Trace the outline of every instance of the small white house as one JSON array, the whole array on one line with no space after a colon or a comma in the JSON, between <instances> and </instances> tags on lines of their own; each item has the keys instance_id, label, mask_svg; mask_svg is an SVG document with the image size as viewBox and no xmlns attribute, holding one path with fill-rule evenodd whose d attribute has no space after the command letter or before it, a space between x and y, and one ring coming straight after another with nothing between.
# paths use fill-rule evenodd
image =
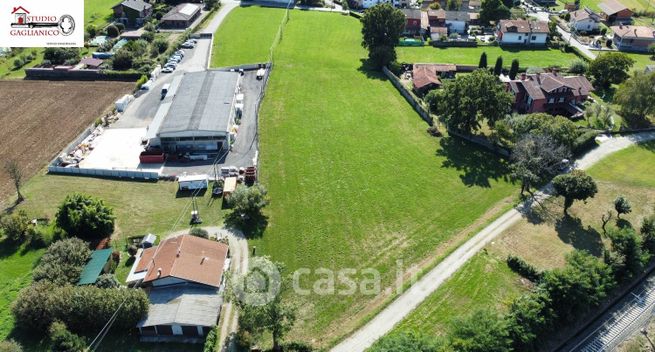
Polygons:
<instances>
[{"instance_id":1,"label":"small white house","mask_svg":"<svg viewBox=\"0 0 655 352\"><path fill-rule=\"evenodd\" d=\"M531 46L545 46L547 41L549 30L548 23L544 21L510 20L501 20L497 26L496 31L497 42L502 45Z\"/></svg>"},{"instance_id":2,"label":"small white house","mask_svg":"<svg viewBox=\"0 0 655 352\"><path fill-rule=\"evenodd\" d=\"M595 32L599 30L600 17L595 13L588 8L578 9L577 11L571 12L571 16L569 21L569 25L572 30L579 32Z\"/></svg>"},{"instance_id":3,"label":"small white house","mask_svg":"<svg viewBox=\"0 0 655 352\"><path fill-rule=\"evenodd\" d=\"M208 189L208 182L209 178L207 174L202 174L200 175L184 175L178 177L178 186L180 191L187 191L203 189Z\"/></svg>"}]
</instances>

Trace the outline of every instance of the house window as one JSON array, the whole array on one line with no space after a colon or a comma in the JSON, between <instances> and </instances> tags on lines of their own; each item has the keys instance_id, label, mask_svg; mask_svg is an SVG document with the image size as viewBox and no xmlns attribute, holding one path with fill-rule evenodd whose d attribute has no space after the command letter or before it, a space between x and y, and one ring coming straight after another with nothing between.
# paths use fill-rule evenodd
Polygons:
<instances>
[{"instance_id":1,"label":"house window","mask_svg":"<svg viewBox=\"0 0 655 352\"><path fill-rule=\"evenodd\" d=\"M528 97L527 103L530 107L531 106L533 101L531 97Z\"/></svg>"},{"instance_id":2,"label":"house window","mask_svg":"<svg viewBox=\"0 0 655 352\"><path fill-rule=\"evenodd\" d=\"M518 38L519 41L522 40L522 36L519 35Z\"/></svg>"},{"instance_id":3,"label":"house window","mask_svg":"<svg viewBox=\"0 0 655 352\"><path fill-rule=\"evenodd\" d=\"M536 35L533 35L531 40L535 41L536 39Z\"/></svg>"},{"instance_id":4,"label":"house window","mask_svg":"<svg viewBox=\"0 0 655 352\"><path fill-rule=\"evenodd\" d=\"M173 333L172 326L168 325L157 325L156 328L159 335L173 335Z\"/></svg>"},{"instance_id":5,"label":"house window","mask_svg":"<svg viewBox=\"0 0 655 352\"><path fill-rule=\"evenodd\" d=\"M552 103L550 104L554 103L554 98L549 98L548 101L548 103Z\"/></svg>"},{"instance_id":6,"label":"house window","mask_svg":"<svg viewBox=\"0 0 655 352\"><path fill-rule=\"evenodd\" d=\"M564 97L560 97L559 100L560 103L564 102Z\"/></svg>"},{"instance_id":7,"label":"house window","mask_svg":"<svg viewBox=\"0 0 655 352\"><path fill-rule=\"evenodd\" d=\"M198 336L198 330L196 326L181 326L183 336Z\"/></svg>"}]
</instances>

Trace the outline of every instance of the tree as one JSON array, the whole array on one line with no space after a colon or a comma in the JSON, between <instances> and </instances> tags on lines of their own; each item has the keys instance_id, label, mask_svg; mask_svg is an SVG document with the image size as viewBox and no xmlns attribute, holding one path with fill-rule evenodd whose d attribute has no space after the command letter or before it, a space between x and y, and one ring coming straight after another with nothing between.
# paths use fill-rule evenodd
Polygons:
<instances>
[{"instance_id":1,"label":"tree","mask_svg":"<svg viewBox=\"0 0 655 352\"><path fill-rule=\"evenodd\" d=\"M112 64L112 68L115 70L127 70L132 68L134 63L134 57L133 53L129 50L124 47L117 51L114 55L111 60Z\"/></svg>"},{"instance_id":2,"label":"tree","mask_svg":"<svg viewBox=\"0 0 655 352\"><path fill-rule=\"evenodd\" d=\"M480 129L482 120L486 120L488 125L493 127L496 121L500 120L510 111L512 100L511 94L507 92L503 84L494 76L485 70L477 70L467 76L460 76L455 80L448 81L444 84L443 89L439 90L435 105L435 110L445 121L448 127L464 133L471 133Z\"/></svg>"},{"instance_id":3,"label":"tree","mask_svg":"<svg viewBox=\"0 0 655 352\"><path fill-rule=\"evenodd\" d=\"M614 125L613 116L613 112L611 108L607 105L602 104L598 103L593 103L584 110L584 116L586 120L589 127L597 129L608 130L612 129Z\"/></svg>"},{"instance_id":4,"label":"tree","mask_svg":"<svg viewBox=\"0 0 655 352\"><path fill-rule=\"evenodd\" d=\"M44 50L44 60L48 60L50 62L54 65L59 65L63 64L67 61L78 61L80 54L78 48L63 48L49 47Z\"/></svg>"},{"instance_id":5,"label":"tree","mask_svg":"<svg viewBox=\"0 0 655 352\"><path fill-rule=\"evenodd\" d=\"M512 156L511 174L512 178L521 182L521 196L526 192L531 193L531 188L535 185L541 184L556 174L560 168L562 160L568 158L570 154L569 149L555 142L549 135L527 134L518 141L513 149Z\"/></svg>"},{"instance_id":6,"label":"tree","mask_svg":"<svg viewBox=\"0 0 655 352\"><path fill-rule=\"evenodd\" d=\"M83 269L91 255L88 244L82 240L77 238L70 238L58 241L50 245L33 271L33 281L48 281L62 285L65 284L75 284L79 281L80 275Z\"/></svg>"},{"instance_id":7,"label":"tree","mask_svg":"<svg viewBox=\"0 0 655 352\"><path fill-rule=\"evenodd\" d=\"M30 219L25 211L22 209L12 214L3 216L0 219L0 227L5 236L5 240L14 244L16 244L24 242L28 236L29 224Z\"/></svg>"},{"instance_id":8,"label":"tree","mask_svg":"<svg viewBox=\"0 0 655 352\"><path fill-rule=\"evenodd\" d=\"M296 317L295 308L283 303L279 294L268 303L263 305L254 305L242 304L240 308L239 323L240 330L242 328L250 334L258 336L267 331L272 335L273 343L273 351L281 351L281 342L287 332L291 329L295 322Z\"/></svg>"},{"instance_id":9,"label":"tree","mask_svg":"<svg viewBox=\"0 0 655 352\"><path fill-rule=\"evenodd\" d=\"M207 230L197 227L195 227L190 230L189 234L195 236L204 238L208 238L209 236L209 234Z\"/></svg>"},{"instance_id":10,"label":"tree","mask_svg":"<svg viewBox=\"0 0 655 352\"><path fill-rule=\"evenodd\" d=\"M518 351L532 351L537 350L536 341L538 337L543 336L552 330L553 323L556 318L555 314L551 308L551 304L550 297L542 290L536 290L527 294L520 296L512 302L509 312L507 316L509 336L513 342L514 349Z\"/></svg>"},{"instance_id":11,"label":"tree","mask_svg":"<svg viewBox=\"0 0 655 352\"><path fill-rule=\"evenodd\" d=\"M609 53L600 55L589 64L588 74L593 77L595 85L600 88L606 89L610 87L611 84L619 84L626 80L629 76L628 72L634 63L633 59L623 53Z\"/></svg>"},{"instance_id":12,"label":"tree","mask_svg":"<svg viewBox=\"0 0 655 352\"><path fill-rule=\"evenodd\" d=\"M650 44L648 48L648 52L650 53L651 57L651 59L655 59L655 44Z\"/></svg>"},{"instance_id":13,"label":"tree","mask_svg":"<svg viewBox=\"0 0 655 352\"><path fill-rule=\"evenodd\" d=\"M483 52L480 57L478 68L487 68L487 56L486 52Z\"/></svg>"},{"instance_id":14,"label":"tree","mask_svg":"<svg viewBox=\"0 0 655 352\"><path fill-rule=\"evenodd\" d=\"M455 351L468 352L506 352L511 351L511 341L509 338L509 334L507 322L499 317L497 314L487 310L478 310L471 315L465 318L455 320L451 333L451 345Z\"/></svg>"},{"instance_id":15,"label":"tree","mask_svg":"<svg viewBox=\"0 0 655 352\"><path fill-rule=\"evenodd\" d=\"M499 76L502 72L503 66L503 61L502 56L499 56L496 61L494 69L494 74L495 76Z\"/></svg>"},{"instance_id":16,"label":"tree","mask_svg":"<svg viewBox=\"0 0 655 352\"><path fill-rule=\"evenodd\" d=\"M74 236L87 239L96 239L103 238L109 235L113 232L115 219L112 208L105 205L103 201L90 196L77 193L68 195L60 206L56 215L56 224L68 234Z\"/></svg>"},{"instance_id":17,"label":"tree","mask_svg":"<svg viewBox=\"0 0 655 352\"><path fill-rule=\"evenodd\" d=\"M637 235L633 229L628 226L623 228L614 228L608 231L608 236L611 242L611 251L606 254L606 260L612 268L615 276L619 280L626 280L634 277L641 273L649 257L648 253L643 252L641 239Z\"/></svg>"},{"instance_id":18,"label":"tree","mask_svg":"<svg viewBox=\"0 0 655 352\"><path fill-rule=\"evenodd\" d=\"M640 229L640 233L642 237L642 246L651 256L655 254L655 215L651 215L651 216L644 218Z\"/></svg>"},{"instance_id":19,"label":"tree","mask_svg":"<svg viewBox=\"0 0 655 352\"><path fill-rule=\"evenodd\" d=\"M529 134L538 135L544 135L553 139L556 143L564 146L572 150L574 146L576 139L581 135L581 131L575 123L569 119L561 116L555 116L545 113L535 113L522 115L515 114L507 117L497 123L495 127L495 132L502 141L509 146L516 144L519 139Z\"/></svg>"},{"instance_id":20,"label":"tree","mask_svg":"<svg viewBox=\"0 0 655 352\"><path fill-rule=\"evenodd\" d=\"M480 21L484 24L488 24L492 21L497 21L503 19L509 19L511 15L511 12L507 6L505 6L501 0L487 0L482 2L481 6L480 15Z\"/></svg>"},{"instance_id":21,"label":"tree","mask_svg":"<svg viewBox=\"0 0 655 352\"><path fill-rule=\"evenodd\" d=\"M461 0L447 0L446 9L452 11L458 11L461 5Z\"/></svg>"},{"instance_id":22,"label":"tree","mask_svg":"<svg viewBox=\"0 0 655 352\"><path fill-rule=\"evenodd\" d=\"M396 56L395 50L395 46L398 42L405 25L405 17L403 13L388 3L383 3L372 7L367 10L361 20L363 26L362 31L363 39L362 46L369 50L369 60L375 67L380 68L395 60Z\"/></svg>"},{"instance_id":23,"label":"tree","mask_svg":"<svg viewBox=\"0 0 655 352\"><path fill-rule=\"evenodd\" d=\"M227 224L241 228L243 230L251 225L255 225L264 220L264 216L262 212L263 208L269 204L267 195L267 191L262 184L257 184L251 187L240 186L231 194L228 200L228 205L232 208L232 212L227 215L226 222Z\"/></svg>"},{"instance_id":24,"label":"tree","mask_svg":"<svg viewBox=\"0 0 655 352\"><path fill-rule=\"evenodd\" d=\"M413 333L398 333L385 336L373 345L368 351L371 352L438 352L446 350L444 344L435 338L425 336Z\"/></svg>"},{"instance_id":25,"label":"tree","mask_svg":"<svg viewBox=\"0 0 655 352\"><path fill-rule=\"evenodd\" d=\"M160 54L165 52L168 48L168 42L163 38L158 38L153 41L153 48L154 46L159 54Z\"/></svg>"},{"instance_id":26,"label":"tree","mask_svg":"<svg viewBox=\"0 0 655 352\"><path fill-rule=\"evenodd\" d=\"M586 199L594 197L598 190L595 182L591 176L587 175L584 171L575 169L570 173L556 176L553 180L553 186L557 195L564 197L564 213L568 215L568 210L575 200L579 200L586 201Z\"/></svg>"},{"instance_id":27,"label":"tree","mask_svg":"<svg viewBox=\"0 0 655 352\"><path fill-rule=\"evenodd\" d=\"M68 330L65 324L59 321L54 321L49 328L49 334L51 342L51 350L55 352L81 352L86 350L86 341L81 337L68 331Z\"/></svg>"},{"instance_id":28,"label":"tree","mask_svg":"<svg viewBox=\"0 0 655 352\"><path fill-rule=\"evenodd\" d=\"M621 214L627 214L631 212L632 211L630 202L629 201L626 197L622 196L618 196L614 201L614 206L617 213L617 218L620 218Z\"/></svg>"},{"instance_id":29,"label":"tree","mask_svg":"<svg viewBox=\"0 0 655 352\"><path fill-rule=\"evenodd\" d=\"M219 8L221 4L219 0L205 0L204 2L206 10L211 10L217 8Z\"/></svg>"},{"instance_id":30,"label":"tree","mask_svg":"<svg viewBox=\"0 0 655 352\"><path fill-rule=\"evenodd\" d=\"M96 36L97 32L97 27L91 24L89 24L86 28L86 32L88 33L90 38L94 38Z\"/></svg>"},{"instance_id":31,"label":"tree","mask_svg":"<svg viewBox=\"0 0 655 352\"><path fill-rule=\"evenodd\" d=\"M23 173L17 161L13 159L5 162L4 168L5 172L9 178L13 182L17 195L17 203L20 203L24 198L21 192L22 183L23 177Z\"/></svg>"},{"instance_id":32,"label":"tree","mask_svg":"<svg viewBox=\"0 0 655 352\"><path fill-rule=\"evenodd\" d=\"M620 85L614 98L614 102L620 105L621 115L633 121L638 121L644 119L649 115L655 114L655 95L653 91L655 84L655 72L648 73L638 72L635 75Z\"/></svg>"},{"instance_id":33,"label":"tree","mask_svg":"<svg viewBox=\"0 0 655 352\"><path fill-rule=\"evenodd\" d=\"M119 36L120 32L117 26L113 24L108 25L105 30L108 37L115 38Z\"/></svg>"},{"instance_id":34,"label":"tree","mask_svg":"<svg viewBox=\"0 0 655 352\"><path fill-rule=\"evenodd\" d=\"M509 78L513 81L516 77L518 73L519 67L519 63L518 59L513 59L511 65L509 73Z\"/></svg>"}]
</instances>

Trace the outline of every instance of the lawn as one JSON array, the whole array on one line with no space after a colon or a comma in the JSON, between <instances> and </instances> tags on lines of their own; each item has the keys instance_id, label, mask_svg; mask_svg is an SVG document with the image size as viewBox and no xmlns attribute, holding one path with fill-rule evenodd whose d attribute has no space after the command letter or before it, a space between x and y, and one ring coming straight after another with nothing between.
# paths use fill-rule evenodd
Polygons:
<instances>
[{"instance_id":1,"label":"lawn","mask_svg":"<svg viewBox=\"0 0 655 352\"><path fill-rule=\"evenodd\" d=\"M454 318L480 308L495 307L501 311L506 310L512 299L530 287L530 283L513 273L504 262L508 254L517 255L541 269L550 269L564 265L564 255L574 249L586 250L595 255L602 256L602 248L605 241L601 236L601 215L613 208L613 200L619 195L625 195L632 203L633 213L622 216L638 228L644 215L652 215L655 204L655 141L616 152L587 171L598 183L599 193L586 203L576 202L570 210L572 218L565 218L562 214L562 199L550 199L530 217L522 220L501 235L470 261L405 319L396 329L402 331L417 331L429 334L441 334L445 332Z\"/></svg>"},{"instance_id":2,"label":"lawn","mask_svg":"<svg viewBox=\"0 0 655 352\"><path fill-rule=\"evenodd\" d=\"M630 57L634 60L635 60L634 66L631 68L634 70L643 71L646 67L648 65L655 65L655 60L653 60L651 55L647 54L631 53L623 53Z\"/></svg>"},{"instance_id":3,"label":"lawn","mask_svg":"<svg viewBox=\"0 0 655 352\"><path fill-rule=\"evenodd\" d=\"M360 279L364 268L374 268L380 272L383 289L391 287L395 279L397 260L407 270L413 264L427 265L442 257L471 235L474 230L506 208L517 187L506 181L506 165L491 155L456 140L429 137L424 123L397 91L383 76L362 66L366 53L361 47L360 21L343 15L300 11L292 11L281 42L275 49L275 62L260 115L261 182L268 187L271 203L267 211L269 224L262 238L250 240L259 255L268 255L285 264L289 273L300 268L354 269ZM327 346L362 323L362 319L379 307L390 292L377 295L287 295L299 308L299 320L288 339L300 339L321 347ZM238 16L240 21L227 20L218 32L235 33L242 28L270 28L270 22L278 22L283 9L240 8L229 16ZM236 53L237 46L225 43L225 57L252 57L252 53ZM270 47L270 37L258 37L251 47ZM311 274L302 277L301 286L308 287L321 275ZM219 43L232 40L219 34L216 39Z\"/></svg>"},{"instance_id":4,"label":"lawn","mask_svg":"<svg viewBox=\"0 0 655 352\"><path fill-rule=\"evenodd\" d=\"M0 79L21 79L25 77L25 68L31 68L39 64L43 61L43 57L44 49L42 48L28 48L24 49L16 49L21 51L15 56L9 58L5 57L0 58ZM31 54L32 50L36 52L35 58L30 62L19 69L14 69L14 60L22 55L26 56Z\"/></svg>"},{"instance_id":5,"label":"lawn","mask_svg":"<svg viewBox=\"0 0 655 352\"><path fill-rule=\"evenodd\" d=\"M213 44L211 63L213 67L221 67L252 63L261 63L269 61L270 48L284 14L283 10L273 11L267 8L253 7L241 7L233 10L221 25L215 33L216 39Z\"/></svg>"},{"instance_id":6,"label":"lawn","mask_svg":"<svg viewBox=\"0 0 655 352\"><path fill-rule=\"evenodd\" d=\"M493 68L498 56L502 56L505 67L509 68L513 59L518 59L520 67L524 68L531 67L546 67L553 66L568 67L572 61L577 60L577 55L570 53L564 53L559 50L551 49L502 48L498 46L481 46L473 48L460 48L456 47L446 48L437 48L429 46L422 47L397 47L396 49L399 62L417 63L449 63L471 65L478 65L482 52L486 52L488 65Z\"/></svg>"},{"instance_id":7,"label":"lawn","mask_svg":"<svg viewBox=\"0 0 655 352\"><path fill-rule=\"evenodd\" d=\"M84 28L91 24L95 25L99 29L104 28L104 25L111 21L113 15L113 11L112 7L119 3L119 0L84 0Z\"/></svg>"}]
</instances>

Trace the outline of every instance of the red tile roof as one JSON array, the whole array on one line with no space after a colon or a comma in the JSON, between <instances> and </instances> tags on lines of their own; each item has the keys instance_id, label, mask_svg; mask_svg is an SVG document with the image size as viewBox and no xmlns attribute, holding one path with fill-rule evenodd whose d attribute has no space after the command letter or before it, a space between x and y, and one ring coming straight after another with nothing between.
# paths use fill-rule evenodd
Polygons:
<instances>
[{"instance_id":1,"label":"red tile roof","mask_svg":"<svg viewBox=\"0 0 655 352\"><path fill-rule=\"evenodd\" d=\"M606 0L599 4L598 3L598 7L602 10L601 11L607 15L612 15L624 10L628 9L627 7L618 1L614 0Z\"/></svg>"},{"instance_id":2,"label":"red tile roof","mask_svg":"<svg viewBox=\"0 0 655 352\"><path fill-rule=\"evenodd\" d=\"M618 36L624 38L636 38L651 39L655 39L655 29L645 26L620 25L621 26L611 26L610 29Z\"/></svg>"},{"instance_id":3,"label":"red tile roof","mask_svg":"<svg viewBox=\"0 0 655 352\"><path fill-rule=\"evenodd\" d=\"M538 74L527 75L524 79L513 80L509 82L510 88L516 93L520 92L522 88L534 100L545 99L546 94L554 92L557 89L564 87L570 88L573 96L587 95L595 89L585 76L562 76L557 73L542 73Z\"/></svg>"},{"instance_id":4,"label":"red tile roof","mask_svg":"<svg viewBox=\"0 0 655 352\"><path fill-rule=\"evenodd\" d=\"M439 79L437 75L436 70L432 69L432 65L426 65L414 64L412 74L412 79L413 85L415 89L421 89L431 84L441 85L441 81Z\"/></svg>"},{"instance_id":5,"label":"red tile roof","mask_svg":"<svg viewBox=\"0 0 655 352\"><path fill-rule=\"evenodd\" d=\"M145 249L134 272L141 272L147 270L144 283L167 277L171 277L215 287L219 287L222 280L223 271L229 248L226 244L190 235L183 235L176 237L168 238L157 246Z\"/></svg>"}]
</instances>

